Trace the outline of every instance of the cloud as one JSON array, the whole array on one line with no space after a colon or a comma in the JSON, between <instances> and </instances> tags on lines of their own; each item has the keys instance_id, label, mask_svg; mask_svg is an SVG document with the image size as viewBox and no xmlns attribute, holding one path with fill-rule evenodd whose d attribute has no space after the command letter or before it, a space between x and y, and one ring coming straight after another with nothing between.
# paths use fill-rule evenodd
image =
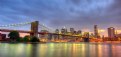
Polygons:
<instances>
[{"instance_id":1,"label":"cloud","mask_svg":"<svg viewBox=\"0 0 121 57\"><path fill-rule=\"evenodd\" d=\"M43 23L51 27L55 28L59 27L59 28L64 26L71 27L75 27L75 28L79 27L81 28L86 27L88 28L93 27L94 24L100 25L101 27L105 28L109 26L115 26L113 27L121 26L120 24L121 20L121 6L120 8L121 3L120 0L17 0L13 1L7 0L0 0L0 20L1 24L9 24L21 22L25 22L37 20L41 22L39 23Z\"/></svg>"}]
</instances>

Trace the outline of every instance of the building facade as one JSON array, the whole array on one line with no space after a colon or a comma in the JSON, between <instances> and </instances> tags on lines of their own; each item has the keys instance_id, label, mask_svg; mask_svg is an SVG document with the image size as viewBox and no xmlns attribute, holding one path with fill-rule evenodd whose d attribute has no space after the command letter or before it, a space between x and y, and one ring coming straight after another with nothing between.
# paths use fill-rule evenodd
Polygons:
<instances>
[{"instance_id":1,"label":"building facade","mask_svg":"<svg viewBox=\"0 0 121 57\"><path fill-rule=\"evenodd\" d=\"M99 36L98 29L97 25L94 25L94 34L95 38L98 38Z\"/></svg>"},{"instance_id":2,"label":"building facade","mask_svg":"<svg viewBox=\"0 0 121 57\"><path fill-rule=\"evenodd\" d=\"M111 38L115 38L115 28L111 27L109 27L108 30L108 37Z\"/></svg>"},{"instance_id":3,"label":"building facade","mask_svg":"<svg viewBox=\"0 0 121 57\"><path fill-rule=\"evenodd\" d=\"M74 28L70 28L70 33L73 34L74 34L75 31Z\"/></svg>"}]
</instances>

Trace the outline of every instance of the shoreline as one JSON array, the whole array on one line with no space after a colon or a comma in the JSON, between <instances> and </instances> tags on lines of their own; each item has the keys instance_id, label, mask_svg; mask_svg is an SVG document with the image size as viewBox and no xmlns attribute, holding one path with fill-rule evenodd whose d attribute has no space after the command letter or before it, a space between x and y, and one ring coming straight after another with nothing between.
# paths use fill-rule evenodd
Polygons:
<instances>
[{"instance_id":1,"label":"shoreline","mask_svg":"<svg viewBox=\"0 0 121 57\"><path fill-rule=\"evenodd\" d=\"M98 44L121 44L121 42L11 42L5 41L1 41L0 43L4 43L17 44L21 43L26 44L41 44L54 43L83 43L81 44L85 43Z\"/></svg>"}]
</instances>

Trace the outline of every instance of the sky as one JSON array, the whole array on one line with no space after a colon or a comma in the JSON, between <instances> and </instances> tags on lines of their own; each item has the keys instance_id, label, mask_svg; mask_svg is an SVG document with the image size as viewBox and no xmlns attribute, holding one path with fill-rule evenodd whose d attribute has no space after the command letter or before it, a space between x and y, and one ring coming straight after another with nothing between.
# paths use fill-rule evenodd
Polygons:
<instances>
[{"instance_id":1,"label":"sky","mask_svg":"<svg viewBox=\"0 0 121 57\"><path fill-rule=\"evenodd\" d=\"M94 25L98 25L99 29L105 29L105 30L109 27L114 27L119 30L121 29L121 0L0 0L0 25L12 24L28 22L34 21L36 20L40 22L40 24L44 24L49 27L53 28L57 28L61 29L62 27L71 28L69 27L74 27L75 29L79 29L85 31L93 31L93 29ZM25 29L29 28L25 26L26 27L21 27L18 29Z\"/></svg>"}]
</instances>

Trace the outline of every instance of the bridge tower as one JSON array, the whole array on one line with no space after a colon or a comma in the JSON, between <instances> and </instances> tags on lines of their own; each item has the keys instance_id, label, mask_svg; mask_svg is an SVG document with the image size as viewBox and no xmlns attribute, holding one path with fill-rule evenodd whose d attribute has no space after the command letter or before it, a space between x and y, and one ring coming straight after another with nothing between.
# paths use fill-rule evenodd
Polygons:
<instances>
[{"instance_id":1,"label":"bridge tower","mask_svg":"<svg viewBox=\"0 0 121 57\"><path fill-rule=\"evenodd\" d=\"M31 25L31 30L32 34L31 32L30 36L34 36L38 37L38 31L39 21L34 21L36 22L32 22Z\"/></svg>"}]
</instances>

